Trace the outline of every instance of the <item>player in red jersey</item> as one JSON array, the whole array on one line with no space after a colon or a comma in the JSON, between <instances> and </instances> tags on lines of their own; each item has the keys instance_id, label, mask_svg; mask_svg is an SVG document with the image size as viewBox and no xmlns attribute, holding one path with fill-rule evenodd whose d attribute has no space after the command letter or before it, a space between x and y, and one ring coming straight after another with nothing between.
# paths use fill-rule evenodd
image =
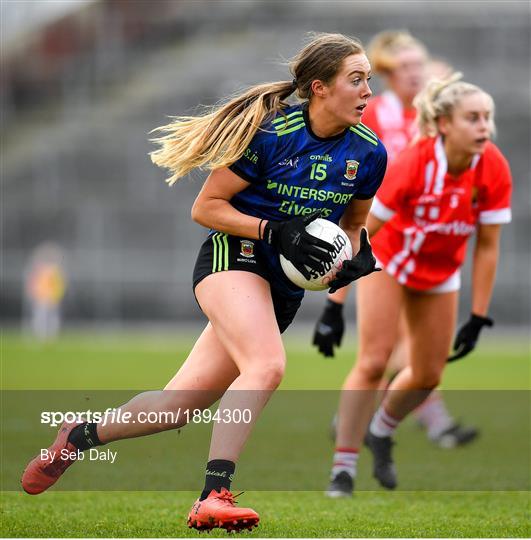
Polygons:
<instances>
[{"instance_id":1,"label":"player in red jersey","mask_svg":"<svg viewBox=\"0 0 531 540\"><path fill-rule=\"evenodd\" d=\"M375 132L386 148L388 153L388 163L392 162L402 150L406 148L418 134L418 128L415 121L416 115L416 110L413 104L413 100L426 84L428 71L428 53L424 45L408 33L403 31L386 31L378 34L372 39L368 47L368 54L373 71L383 79L385 90L379 95L370 99L363 118L363 123Z\"/></svg>"},{"instance_id":2,"label":"player in red jersey","mask_svg":"<svg viewBox=\"0 0 531 540\"><path fill-rule=\"evenodd\" d=\"M338 429L331 484L327 493L331 496L345 496L352 492L359 449L364 438L374 457L374 475L383 486L392 489L397 483L391 452L393 434L400 422L424 400L439 383L450 349L456 321L461 266L464 260L468 236L476 232L472 277L473 294L470 320L461 328L456 339L457 355L474 349L482 327L493 325L487 314L494 283L502 224L510 222L511 175L508 164L498 148L489 140L494 131L494 106L491 97L478 87L461 81L455 76L445 81L433 81L416 99L422 138L391 164L371 209L368 224L374 254L384 269L359 282L357 289L359 348L357 362L345 381L339 407ZM397 336L399 316L403 310L407 329L409 362L393 380L379 408L371 419L376 396Z\"/></svg>"},{"instance_id":3,"label":"player in red jersey","mask_svg":"<svg viewBox=\"0 0 531 540\"><path fill-rule=\"evenodd\" d=\"M387 148L389 164L419 136L418 125L416 121L416 109L413 104L414 98L424 86L429 77L444 79L452 73L452 69L444 60L430 58L424 44L405 31L385 31L376 35L369 44L368 52L373 71L381 77L386 89L381 95L370 99L363 117L363 124L373 130ZM452 417L440 392L434 391L426 401L415 412L416 419L426 430L427 435L430 440L441 447L450 448L470 443L479 434L475 427L463 425ZM340 344L344 330L344 321L342 308L348 294L344 289L331 297L316 327L314 338L314 343L325 356L333 356L334 345ZM407 352L404 317L401 316L398 335L388 367L391 377L407 364ZM335 437L337 415L334 420L333 432Z\"/></svg>"}]
</instances>

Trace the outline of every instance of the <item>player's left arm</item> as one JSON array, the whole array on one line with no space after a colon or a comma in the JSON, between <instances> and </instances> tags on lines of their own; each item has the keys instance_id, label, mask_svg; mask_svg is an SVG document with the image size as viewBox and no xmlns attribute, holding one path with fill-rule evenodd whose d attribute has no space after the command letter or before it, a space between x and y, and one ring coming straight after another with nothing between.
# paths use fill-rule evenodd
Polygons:
<instances>
[{"instance_id":1,"label":"player's left arm","mask_svg":"<svg viewBox=\"0 0 531 540\"><path fill-rule=\"evenodd\" d=\"M472 307L469 319L459 330L453 345L454 351L447 361L453 361L463 357L474 349L478 340L480 332L484 326L493 326L494 321L487 316L494 285L497 264L499 257L499 250L501 231L501 225L511 222L511 210L510 205L512 186L511 174L508 162L495 146L491 146L485 153L484 159L489 161L484 167L478 188L478 208L479 214L476 241L473 257L472 278Z\"/></svg>"},{"instance_id":2,"label":"player's left arm","mask_svg":"<svg viewBox=\"0 0 531 540\"><path fill-rule=\"evenodd\" d=\"M472 307L470 316L467 322L459 329L453 345L454 352L448 359L449 363L465 356L475 348L481 331L484 326L493 326L494 321L487 316L494 285L499 254L499 248L501 232L501 224L480 224L478 226L476 242L473 255L472 274Z\"/></svg>"},{"instance_id":3,"label":"player's left arm","mask_svg":"<svg viewBox=\"0 0 531 540\"><path fill-rule=\"evenodd\" d=\"M343 305L348 295L349 288L348 281L345 285L328 295L328 300L323 313L317 322L312 342L325 357L334 357L334 346L340 347L344 331ZM350 239L354 253L358 252L360 247L360 238L364 229L373 198L364 200L353 199L350 203L342 217L340 225Z\"/></svg>"},{"instance_id":4,"label":"player's left arm","mask_svg":"<svg viewBox=\"0 0 531 540\"><path fill-rule=\"evenodd\" d=\"M369 215L375 194L381 185L387 168L387 153L384 146L379 142L374 154L371 166L365 184L348 205L340 221L340 226L346 233L351 241L352 249L356 254L351 261L345 261L342 270L336 275L336 279L331 283L328 300L339 304L343 304L348 294L347 284L374 271L376 262L372 253L369 238L371 230L377 231L383 223L376 223L380 220L374 220Z\"/></svg>"},{"instance_id":5,"label":"player's left arm","mask_svg":"<svg viewBox=\"0 0 531 540\"><path fill-rule=\"evenodd\" d=\"M355 257L349 261L345 261L342 268L331 283L327 302L323 313L318 321L314 334L313 344L317 346L320 352L326 356L334 356L334 345L340 346L344 330L344 323L342 309L348 295L350 282L376 271L376 261L373 255L369 240L370 231L369 227L377 231L384 222L378 223L379 219L371 220L369 214L375 193L381 184L386 170L387 162L387 154L384 146L379 142L372 168L368 175L369 180L363 191L357 194L357 198L352 199L341 219L340 225L349 238Z\"/></svg>"},{"instance_id":6,"label":"player's left arm","mask_svg":"<svg viewBox=\"0 0 531 540\"><path fill-rule=\"evenodd\" d=\"M381 228L385 225L386 221L378 217L371 211L368 216L366 226L369 234L369 238L373 238Z\"/></svg>"},{"instance_id":7,"label":"player's left arm","mask_svg":"<svg viewBox=\"0 0 531 540\"><path fill-rule=\"evenodd\" d=\"M359 249L361 229L366 226L366 224L373 199L365 200L352 199L341 219L339 224L348 236L352 246L353 253L357 253ZM335 292L329 294L329 300L336 304L344 304L349 292L349 285L339 289Z\"/></svg>"},{"instance_id":8,"label":"player's left arm","mask_svg":"<svg viewBox=\"0 0 531 540\"><path fill-rule=\"evenodd\" d=\"M341 219L339 224L348 236L352 246L353 254L358 252L360 245L360 235L362 228L366 227L367 220L373 199L372 198L367 200L353 199L351 201L347 207Z\"/></svg>"},{"instance_id":9,"label":"player's left arm","mask_svg":"<svg viewBox=\"0 0 531 540\"><path fill-rule=\"evenodd\" d=\"M495 280L497 263L499 258L499 250L502 225L511 222L511 202L512 182L510 169L507 161L499 151L494 147L490 154L494 154L489 162L490 177L486 177L478 192L478 207L479 213L475 247L473 256L472 279L472 313L485 318L487 315Z\"/></svg>"},{"instance_id":10,"label":"player's left arm","mask_svg":"<svg viewBox=\"0 0 531 540\"><path fill-rule=\"evenodd\" d=\"M330 284L330 293L331 295L339 289L344 287L356 280L380 269L376 268L376 260L373 254L368 235L367 229L365 225L371 204L372 199L359 200L355 199L350 204L342 218L340 225L347 234L351 242L355 255L352 259L344 261L341 269Z\"/></svg>"},{"instance_id":11,"label":"player's left arm","mask_svg":"<svg viewBox=\"0 0 531 540\"><path fill-rule=\"evenodd\" d=\"M483 317L487 316L495 280L497 264L499 257L499 248L501 232L501 224L489 224L491 225L480 224L478 227L475 247L473 255L472 280L472 313Z\"/></svg>"}]
</instances>

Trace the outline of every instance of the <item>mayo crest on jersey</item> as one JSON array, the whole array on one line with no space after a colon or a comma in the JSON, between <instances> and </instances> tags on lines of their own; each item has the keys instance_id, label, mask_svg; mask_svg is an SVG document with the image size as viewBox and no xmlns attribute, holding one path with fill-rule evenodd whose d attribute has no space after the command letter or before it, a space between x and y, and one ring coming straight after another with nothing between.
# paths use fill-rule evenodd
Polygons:
<instances>
[{"instance_id":1,"label":"mayo crest on jersey","mask_svg":"<svg viewBox=\"0 0 531 540\"><path fill-rule=\"evenodd\" d=\"M313 133L309 120L308 105L304 103L289 107L261 126L241 158L228 168L251 185L236 195L229 202L242 213L269 220L282 221L323 209L322 217L337 224L352 199L371 199L381 183L386 169L387 155L384 147L373 132L362 124L356 125L333 137L321 138ZM264 242L260 242L262 249L267 250L272 274L275 278L275 285L293 293L293 286L285 277L280 267L278 253Z\"/></svg>"},{"instance_id":2,"label":"mayo crest on jersey","mask_svg":"<svg viewBox=\"0 0 531 540\"><path fill-rule=\"evenodd\" d=\"M509 166L503 155L493 143L488 142L483 153L474 156L470 168L456 177L448 174L446 156L441 138L425 138L401 153L397 160L390 165L381 188L371 207L371 213L386 223L371 240L373 252L388 273L396 278L399 283L420 290L430 289L442 283L464 263L467 239L475 231L477 224L501 224L511 222L510 200L512 183Z\"/></svg>"}]
</instances>

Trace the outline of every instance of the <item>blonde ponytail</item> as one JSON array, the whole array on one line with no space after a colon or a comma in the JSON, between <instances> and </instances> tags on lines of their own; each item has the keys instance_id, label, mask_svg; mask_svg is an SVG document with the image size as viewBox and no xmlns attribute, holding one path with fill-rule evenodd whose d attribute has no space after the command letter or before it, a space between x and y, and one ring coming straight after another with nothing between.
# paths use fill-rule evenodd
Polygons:
<instances>
[{"instance_id":1,"label":"blonde ponytail","mask_svg":"<svg viewBox=\"0 0 531 540\"><path fill-rule=\"evenodd\" d=\"M430 80L426 86L426 88L417 95L414 100L414 104L417 110L417 121L421 136L432 137L438 135L438 129L437 120L442 117L451 117L453 111L457 104L464 96L476 93L482 93L488 96L492 103L491 128L491 133L495 132L494 119L494 104L491 96L475 85L462 81L462 73L456 72L444 80L436 79Z\"/></svg>"},{"instance_id":2,"label":"blonde ponytail","mask_svg":"<svg viewBox=\"0 0 531 540\"><path fill-rule=\"evenodd\" d=\"M244 152L259 127L266 117L287 106L284 100L297 89L293 82L276 82L255 86L203 116L188 116L174 117L170 124L154 129L166 134L150 141L161 146L150 154L152 161L160 167L169 169L173 175L165 181L171 185L195 168L203 168L207 166L211 170L228 166L235 162Z\"/></svg>"},{"instance_id":3,"label":"blonde ponytail","mask_svg":"<svg viewBox=\"0 0 531 540\"><path fill-rule=\"evenodd\" d=\"M207 113L201 116L185 116L173 117L171 124L154 129L164 135L150 141L160 146L150 154L153 163L170 171L172 175L166 181L170 186L195 168L205 168L212 170L229 166L239 159L245 151L256 132L267 118L276 114L288 106L285 100L296 91L299 98L308 100L312 98L311 82L316 79L330 83L340 70L344 58L350 55L365 53L361 44L356 38L350 38L340 34L312 34L312 39L295 57L290 64L291 74L295 77L293 81L267 83L255 86Z\"/></svg>"}]
</instances>

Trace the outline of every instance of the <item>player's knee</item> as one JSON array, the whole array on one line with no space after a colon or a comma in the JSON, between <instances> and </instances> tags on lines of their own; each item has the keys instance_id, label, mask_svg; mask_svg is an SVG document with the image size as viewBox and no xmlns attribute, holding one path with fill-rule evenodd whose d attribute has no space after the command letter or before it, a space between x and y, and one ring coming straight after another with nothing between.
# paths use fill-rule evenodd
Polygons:
<instances>
[{"instance_id":1,"label":"player's knee","mask_svg":"<svg viewBox=\"0 0 531 540\"><path fill-rule=\"evenodd\" d=\"M263 380L267 388L277 388L280 384L283 378L285 371L285 363L282 359L277 361L269 362L268 363L263 370L262 374Z\"/></svg>"},{"instance_id":2,"label":"player's knee","mask_svg":"<svg viewBox=\"0 0 531 540\"><path fill-rule=\"evenodd\" d=\"M274 389L278 387L283 378L285 370L285 358L281 356L277 358L269 358L262 361L257 361L253 366L246 370L246 374L252 379L251 383L254 388L267 389Z\"/></svg>"},{"instance_id":3,"label":"player's knee","mask_svg":"<svg viewBox=\"0 0 531 540\"><path fill-rule=\"evenodd\" d=\"M381 353L361 356L358 360L355 368L362 377L368 382L374 383L380 381L384 374L387 366L388 356L383 350Z\"/></svg>"},{"instance_id":4,"label":"player's knee","mask_svg":"<svg viewBox=\"0 0 531 540\"><path fill-rule=\"evenodd\" d=\"M415 386L420 389L432 389L436 387L440 384L441 376L441 372L439 369L427 367L422 368L424 369L418 370L412 369L412 377L413 377Z\"/></svg>"}]
</instances>

